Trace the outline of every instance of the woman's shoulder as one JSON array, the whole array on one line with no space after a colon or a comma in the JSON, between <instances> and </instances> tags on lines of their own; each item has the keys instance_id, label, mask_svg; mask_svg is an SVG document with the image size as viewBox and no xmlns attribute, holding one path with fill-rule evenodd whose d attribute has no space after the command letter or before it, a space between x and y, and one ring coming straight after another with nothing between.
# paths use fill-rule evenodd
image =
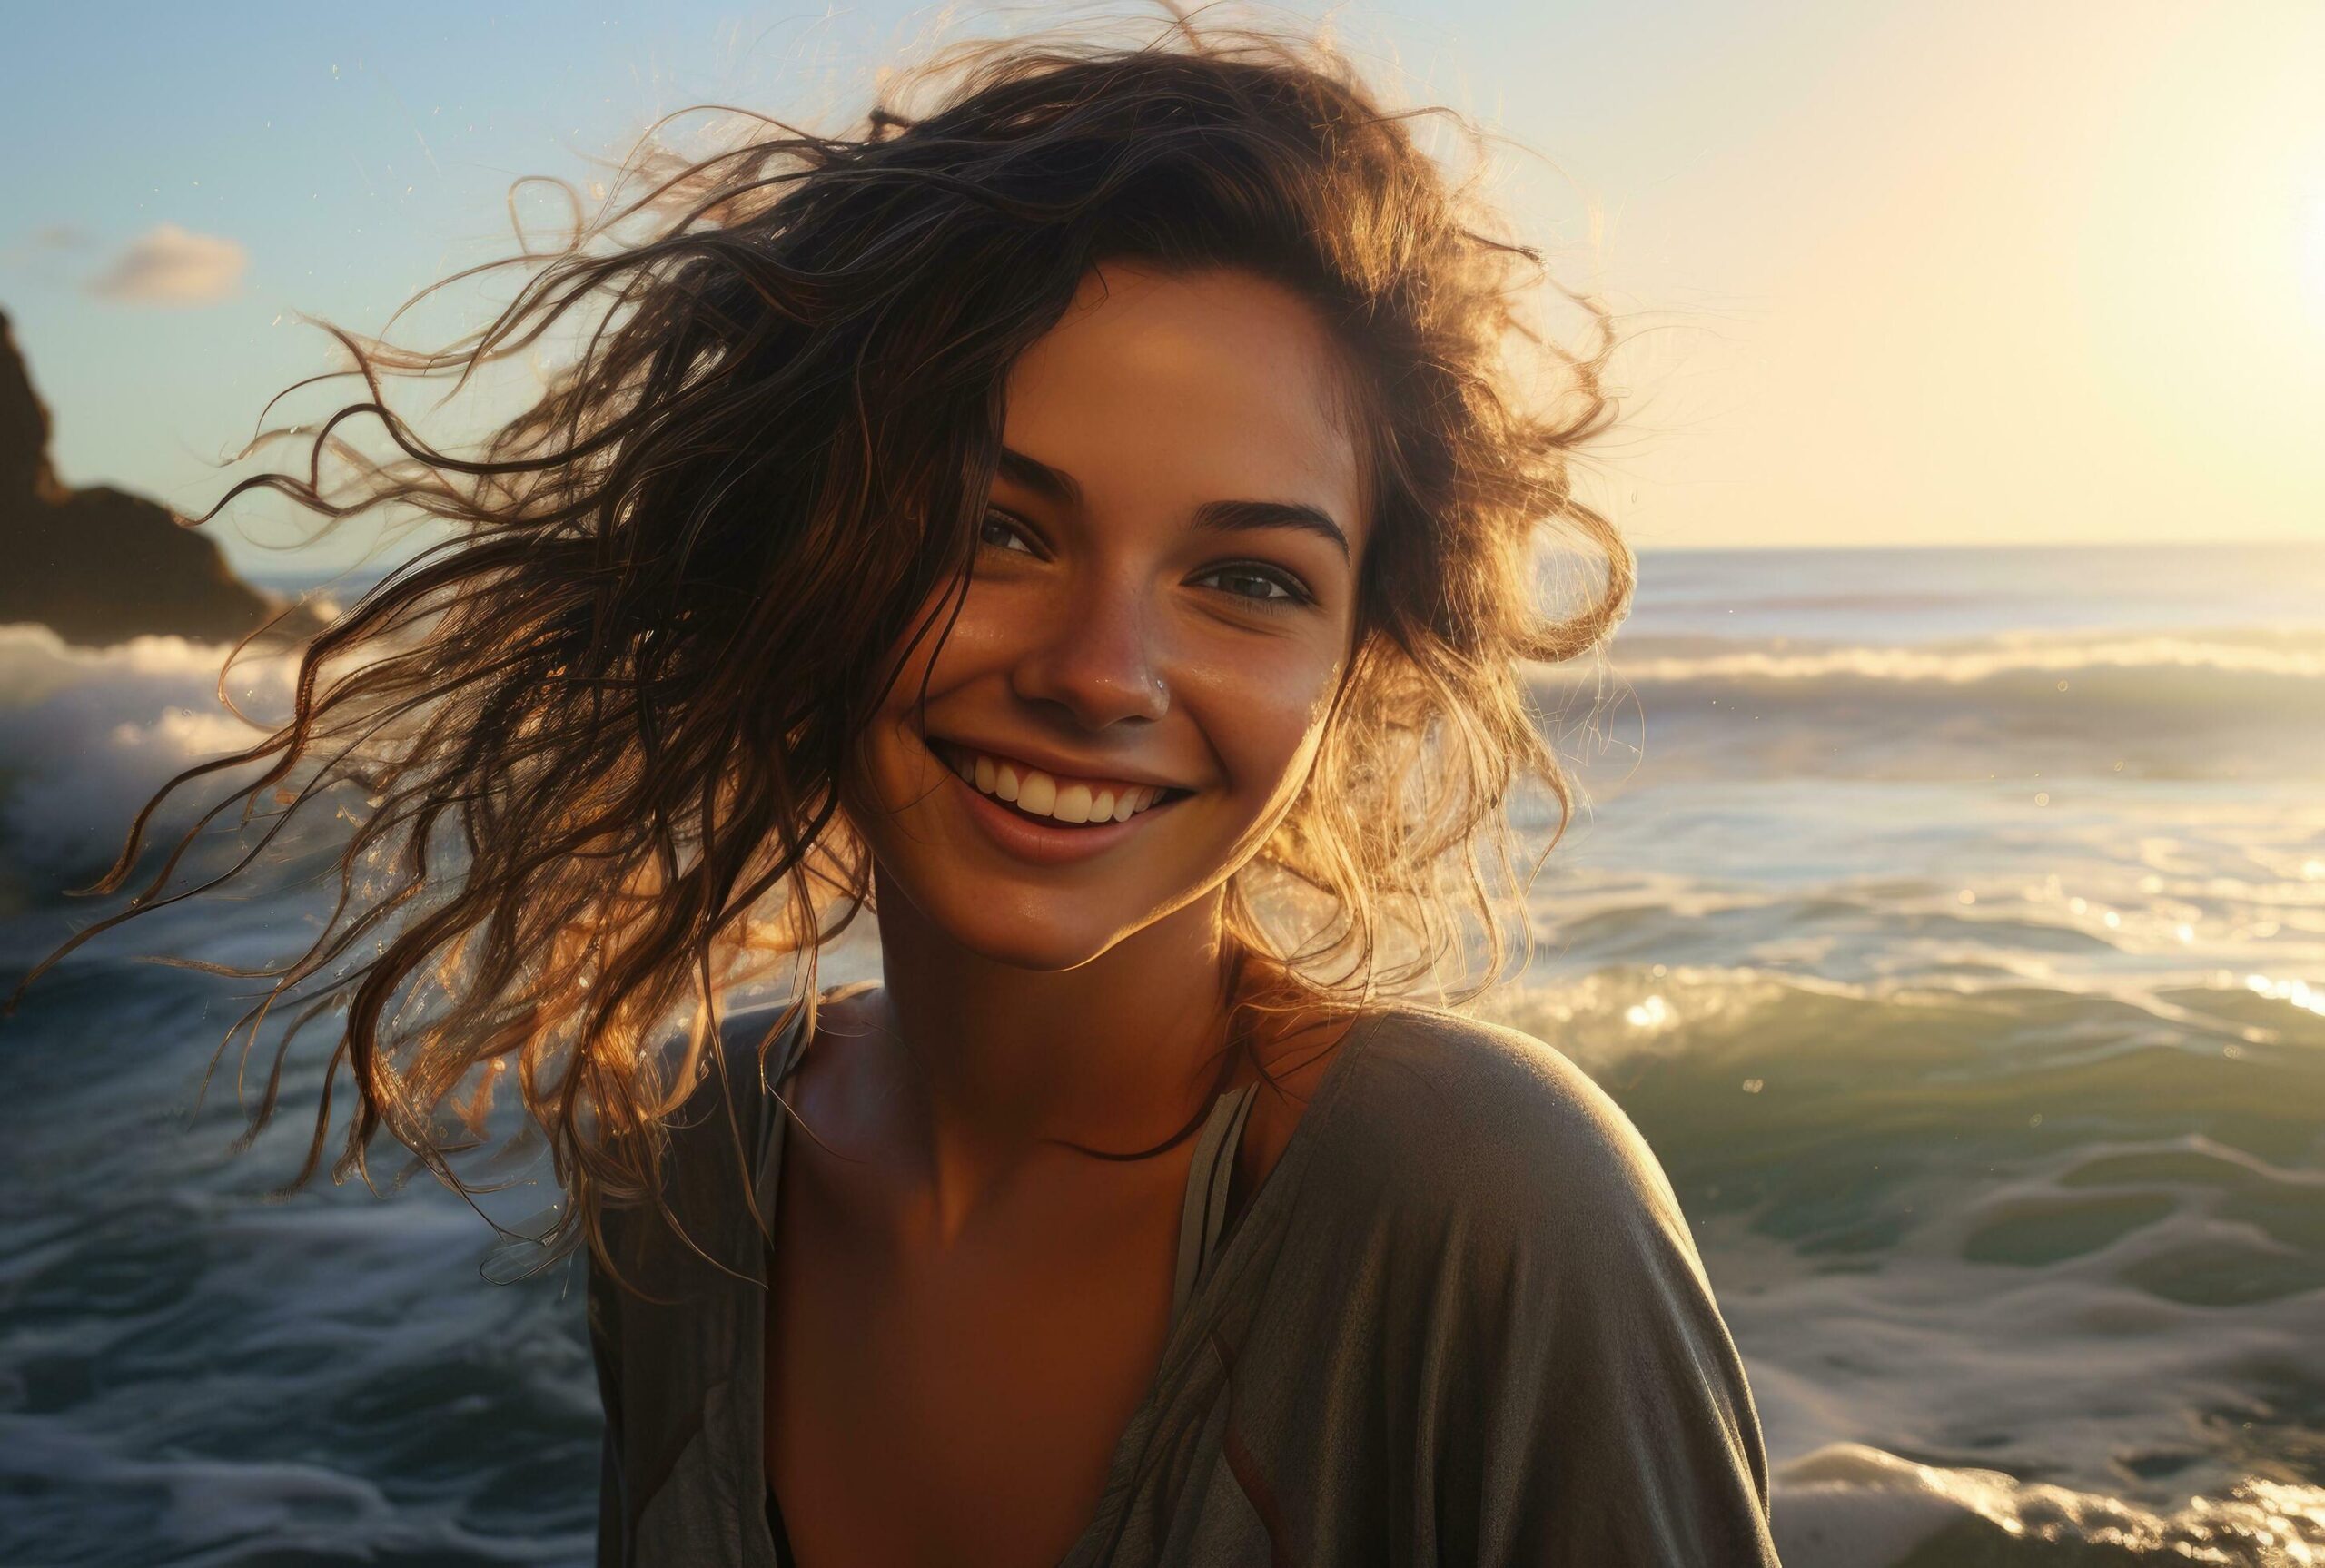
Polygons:
<instances>
[{"instance_id":1,"label":"woman's shoulder","mask_svg":"<svg viewBox=\"0 0 2325 1568\"><path fill-rule=\"evenodd\" d=\"M721 1235L734 1228L733 1217L749 1212L757 1161L771 1100L768 1089L796 1060L800 1013L783 999L721 1010L716 1034L691 1052L684 1037L674 1032L661 1048L674 1063L684 1063L684 1088L660 1122L665 1140L656 1168L659 1200L639 1192L600 1204L601 1220L609 1237L632 1231L656 1236L668 1228L658 1208L702 1234Z\"/></svg>"},{"instance_id":2,"label":"woman's shoulder","mask_svg":"<svg viewBox=\"0 0 2325 1568\"><path fill-rule=\"evenodd\" d=\"M1322 1195L1419 1211L1435 1224L1459 1223L1490 1231L1529 1234L1605 1229L1610 1221L1679 1224L1679 1207L1662 1166L1632 1119L1571 1058L1520 1029L1401 1001L1372 1015L1320 1141L1317 1157L1336 1170L1315 1187Z\"/></svg>"},{"instance_id":3,"label":"woman's shoulder","mask_svg":"<svg viewBox=\"0 0 2325 1568\"><path fill-rule=\"evenodd\" d=\"M1300 1188L1316 1240L1293 1257L1313 1294L1302 1307L1375 1325L1380 1353L1418 1363L1406 1376L1439 1392L1417 1404L1459 1413L1436 1428L1438 1474L1486 1496L1516 1542L1509 1560L1581 1562L1776 1563L1767 1533L1767 1465L1749 1382L1670 1184L1633 1120L1571 1059L1529 1033L1438 1010L1400 1005L1380 1015L1351 1060L1314 1168ZM1284 1354L1297 1362L1311 1340L1331 1351L1348 1336L1315 1333L1311 1315Z\"/></svg>"}]
</instances>

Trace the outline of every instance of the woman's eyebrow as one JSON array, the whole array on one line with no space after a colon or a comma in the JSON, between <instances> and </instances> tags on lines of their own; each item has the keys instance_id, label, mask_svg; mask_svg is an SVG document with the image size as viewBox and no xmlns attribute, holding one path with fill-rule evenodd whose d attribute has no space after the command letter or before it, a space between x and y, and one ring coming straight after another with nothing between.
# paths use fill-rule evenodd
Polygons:
<instances>
[{"instance_id":1,"label":"woman's eyebrow","mask_svg":"<svg viewBox=\"0 0 2325 1568\"><path fill-rule=\"evenodd\" d=\"M1344 530L1324 510L1307 504L1261 500L1231 499L1206 502L1196 509L1196 525L1211 531L1241 532L1288 528L1316 534L1332 542L1345 559L1353 559ZM1056 503L1071 508L1082 505L1082 488L1071 475L1004 446L999 451L998 467L1002 476Z\"/></svg>"},{"instance_id":2,"label":"woman's eyebrow","mask_svg":"<svg viewBox=\"0 0 2325 1568\"><path fill-rule=\"evenodd\" d=\"M1353 560L1344 530L1323 510L1306 504L1261 500L1218 500L1204 503L1195 511L1198 526L1210 530L1227 532L1291 528L1313 533L1331 540L1346 560Z\"/></svg>"},{"instance_id":3,"label":"woman's eyebrow","mask_svg":"<svg viewBox=\"0 0 2325 1568\"><path fill-rule=\"evenodd\" d=\"M1078 483L1071 475L1005 446L1000 449L998 465L1001 475L1052 501L1077 508L1083 499Z\"/></svg>"}]
</instances>

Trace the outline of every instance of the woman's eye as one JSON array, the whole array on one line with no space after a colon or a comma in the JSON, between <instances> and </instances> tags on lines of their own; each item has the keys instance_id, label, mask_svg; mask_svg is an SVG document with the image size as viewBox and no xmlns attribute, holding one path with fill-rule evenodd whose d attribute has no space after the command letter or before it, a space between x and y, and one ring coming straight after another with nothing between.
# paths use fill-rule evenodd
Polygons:
<instances>
[{"instance_id":1,"label":"woman's eye","mask_svg":"<svg viewBox=\"0 0 2325 1568\"><path fill-rule=\"evenodd\" d=\"M979 544L1004 550L1014 549L1029 554L1034 553L1026 540L1022 528L1004 514L989 511L981 528Z\"/></svg>"},{"instance_id":2,"label":"woman's eye","mask_svg":"<svg viewBox=\"0 0 2325 1568\"><path fill-rule=\"evenodd\" d=\"M1252 566L1232 566L1216 569L1199 580L1216 584L1227 594L1271 609L1287 607L1306 600L1305 593L1285 576L1271 569Z\"/></svg>"},{"instance_id":3,"label":"woman's eye","mask_svg":"<svg viewBox=\"0 0 2325 1568\"><path fill-rule=\"evenodd\" d=\"M1313 601L1303 584L1281 569L1254 563L1218 567L1197 579L1246 603L1264 609L1280 610ZM979 530L980 547L1039 557L1041 552L1031 540L1027 527L1007 514L996 510L988 512Z\"/></svg>"}]
</instances>

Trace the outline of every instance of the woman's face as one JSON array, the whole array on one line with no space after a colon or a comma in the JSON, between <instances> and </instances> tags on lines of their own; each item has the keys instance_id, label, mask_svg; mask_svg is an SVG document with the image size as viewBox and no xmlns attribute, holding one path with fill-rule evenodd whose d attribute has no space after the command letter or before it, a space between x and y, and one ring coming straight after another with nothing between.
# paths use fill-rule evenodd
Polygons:
<instances>
[{"instance_id":1,"label":"woman's face","mask_svg":"<svg viewBox=\"0 0 2325 1568\"><path fill-rule=\"evenodd\" d=\"M962 945L992 959L1046 971L1076 966L1215 889L1263 843L1301 791L1350 650L1368 522L1358 445L1340 412L1337 350L1311 306L1283 287L1238 270L1171 274L1110 262L1085 278L1069 311L1015 363L1007 384L1003 459L964 603L940 650L915 652L863 745L864 780L876 799L850 810L876 858L883 899L902 897ZM925 675L925 744L915 709Z\"/></svg>"}]
</instances>

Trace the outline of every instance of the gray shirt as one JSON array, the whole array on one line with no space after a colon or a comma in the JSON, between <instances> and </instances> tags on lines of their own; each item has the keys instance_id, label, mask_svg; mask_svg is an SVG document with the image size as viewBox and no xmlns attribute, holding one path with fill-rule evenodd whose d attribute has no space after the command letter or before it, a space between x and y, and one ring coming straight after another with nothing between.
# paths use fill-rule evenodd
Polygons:
<instances>
[{"instance_id":1,"label":"gray shirt","mask_svg":"<svg viewBox=\"0 0 2325 1568\"><path fill-rule=\"evenodd\" d=\"M1189 1568L1251 1564L1570 1564L1577 1568L1733 1568L1778 1564L1767 1527L1767 1461L1746 1376L1663 1169L1624 1112L1566 1058L1529 1036L1449 1013L1399 1003L1351 1029L1271 1172L1222 1236L1221 1219L1249 1090L1223 1095L1202 1129L1183 1208L1173 1319L1154 1382L1118 1442L1097 1510L1060 1568ZM724 1029L732 1109L714 1073L675 1129L668 1201L697 1244L732 1274L676 1246L632 1209L606 1212L606 1238L654 1302L621 1291L591 1263L588 1312L606 1414L599 1563L602 1568L787 1568L768 1525L763 1453L766 1241L744 1198L747 1180L772 1216L786 1118L760 1093L753 1047L771 1021L765 1013L734 1015ZM796 1029L777 1045L776 1082L797 1062Z\"/></svg>"}]
</instances>

